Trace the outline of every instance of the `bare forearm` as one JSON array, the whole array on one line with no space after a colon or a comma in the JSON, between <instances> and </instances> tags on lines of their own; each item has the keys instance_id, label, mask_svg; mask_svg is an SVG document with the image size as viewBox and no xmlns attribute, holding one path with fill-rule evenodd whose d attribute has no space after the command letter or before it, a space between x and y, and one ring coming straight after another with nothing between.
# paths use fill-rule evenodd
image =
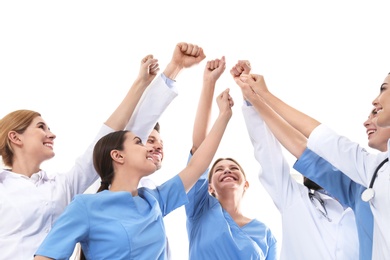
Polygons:
<instances>
[{"instance_id":1,"label":"bare forearm","mask_svg":"<svg viewBox=\"0 0 390 260\"><path fill-rule=\"evenodd\" d=\"M128 92L123 100L107 120L105 123L106 125L115 130L123 130L130 119L143 93L147 86L145 86L140 80L136 80Z\"/></svg>"},{"instance_id":2,"label":"bare forearm","mask_svg":"<svg viewBox=\"0 0 390 260\"><path fill-rule=\"evenodd\" d=\"M185 169L179 174L183 182L185 188L187 193L195 183L200 177L204 171L208 168L217 150L229 120L230 120L231 114L225 113L219 115L213 126L208 134L205 139L199 147L196 153L195 153Z\"/></svg>"},{"instance_id":3,"label":"bare forearm","mask_svg":"<svg viewBox=\"0 0 390 260\"><path fill-rule=\"evenodd\" d=\"M269 92L263 95L268 105L274 110L292 126L300 132L307 138L308 138L310 134L320 123L320 122L296 109L287 104L280 99Z\"/></svg>"},{"instance_id":4,"label":"bare forearm","mask_svg":"<svg viewBox=\"0 0 390 260\"><path fill-rule=\"evenodd\" d=\"M211 115L212 108L212 104L214 92L215 82L205 81L204 80L204 84L199 101L197 110L194 123L193 132L193 141L192 154L196 153L195 152L206 137L209 126Z\"/></svg>"},{"instance_id":5,"label":"bare forearm","mask_svg":"<svg viewBox=\"0 0 390 260\"><path fill-rule=\"evenodd\" d=\"M252 104L258 112L262 117L271 131L283 146L292 154L298 159L302 154L306 148L307 140L305 136L301 134L298 130L293 127L287 122L279 115L260 97L251 100Z\"/></svg>"}]
</instances>

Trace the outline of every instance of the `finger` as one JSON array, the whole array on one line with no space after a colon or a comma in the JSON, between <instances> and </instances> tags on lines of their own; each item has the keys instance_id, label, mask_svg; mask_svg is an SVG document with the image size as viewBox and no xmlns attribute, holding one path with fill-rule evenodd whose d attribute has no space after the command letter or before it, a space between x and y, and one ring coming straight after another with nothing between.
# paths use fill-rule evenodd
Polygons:
<instances>
[{"instance_id":1,"label":"finger","mask_svg":"<svg viewBox=\"0 0 390 260\"><path fill-rule=\"evenodd\" d=\"M149 58L143 63L145 66L152 66L150 65L155 64L159 61L157 59Z\"/></svg>"},{"instance_id":2,"label":"finger","mask_svg":"<svg viewBox=\"0 0 390 260\"><path fill-rule=\"evenodd\" d=\"M148 60L153 59L153 55L150 54L146 56L141 60L141 63L146 63Z\"/></svg>"},{"instance_id":3,"label":"finger","mask_svg":"<svg viewBox=\"0 0 390 260\"><path fill-rule=\"evenodd\" d=\"M199 48L199 51L196 57L199 62L206 58L206 56L203 50L203 48Z\"/></svg>"},{"instance_id":4,"label":"finger","mask_svg":"<svg viewBox=\"0 0 390 260\"><path fill-rule=\"evenodd\" d=\"M237 69L238 68L234 67L230 70L230 72L234 78L235 77L240 76L240 74Z\"/></svg>"},{"instance_id":5,"label":"finger","mask_svg":"<svg viewBox=\"0 0 390 260\"><path fill-rule=\"evenodd\" d=\"M195 57L199 56L200 49L199 46L195 45L193 45L193 47L190 53L190 55Z\"/></svg>"},{"instance_id":6,"label":"finger","mask_svg":"<svg viewBox=\"0 0 390 260\"><path fill-rule=\"evenodd\" d=\"M186 53L186 52L188 48L188 44L183 42L182 42L177 45L179 48L181 52Z\"/></svg>"},{"instance_id":7,"label":"finger","mask_svg":"<svg viewBox=\"0 0 390 260\"><path fill-rule=\"evenodd\" d=\"M231 99L229 101L229 106L232 107L234 106L234 101L235 100Z\"/></svg>"}]
</instances>

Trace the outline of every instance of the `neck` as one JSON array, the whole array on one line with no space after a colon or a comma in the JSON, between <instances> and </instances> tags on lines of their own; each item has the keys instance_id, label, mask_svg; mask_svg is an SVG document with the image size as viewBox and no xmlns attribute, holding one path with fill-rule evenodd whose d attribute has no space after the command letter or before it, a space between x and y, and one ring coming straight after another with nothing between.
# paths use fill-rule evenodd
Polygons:
<instances>
[{"instance_id":1,"label":"neck","mask_svg":"<svg viewBox=\"0 0 390 260\"><path fill-rule=\"evenodd\" d=\"M227 196L221 195L218 196L218 199L222 207L225 210L233 217L234 216L242 216L241 208L241 204L242 196L239 196L235 193L229 193L231 194L227 194Z\"/></svg>"},{"instance_id":2,"label":"neck","mask_svg":"<svg viewBox=\"0 0 390 260\"><path fill-rule=\"evenodd\" d=\"M112 182L110 187L110 191L125 191L130 192L133 196L137 196L138 194L138 187L140 179L138 178L132 177L134 178L124 178L129 175L123 175L115 174L115 176Z\"/></svg>"},{"instance_id":3,"label":"neck","mask_svg":"<svg viewBox=\"0 0 390 260\"><path fill-rule=\"evenodd\" d=\"M21 161L17 160L15 160L12 166L11 170L12 172L24 175L31 178L32 174L37 173L40 169L40 165L36 163L31 163L31 161L25 160Z\"/></svg>"}]
</instances>

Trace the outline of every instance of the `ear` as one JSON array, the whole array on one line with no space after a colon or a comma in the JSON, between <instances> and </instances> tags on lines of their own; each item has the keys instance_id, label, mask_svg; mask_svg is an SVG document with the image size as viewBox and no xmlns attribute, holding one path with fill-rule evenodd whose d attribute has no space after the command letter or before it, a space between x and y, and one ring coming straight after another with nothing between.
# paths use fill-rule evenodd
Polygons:
<instances>
[{"instance_id":1,"label":"ear","mask_svg":"<svg viewBox=\"0 0 390 260\"><path fill-rule=\"evenodd\" d=\"M124 158L121 152L121 151L116 150L112 150L110 153L111 157L113 160L114 161L119 163L122 164L124 163Z\"/></svg>"},{"instance_id":2,"label":"ear","mask_svg":"<svg viewBox=\"0 0 390 260\"><path fill-rule=\"evenodd\" d=\"M244 193L249 187L250 186L248 181L245 181L244 188Z\"/></svg>"},{"instance_id":3,"label":"ear","mask_svg":"<svg viewBox=\"0 0 390 260\"><path fill-rule=\"evenodd\" d=\"M15 131L10 131L8 134L8 139L9 139L11 143L18 145L21 145L22 143L22 142L19 137L19 134Z\"/></svg>"},{"instance_id":4,"label":"ear","mask_svg":"<svg viewBox=\"0 0 390 260\"><path fill-rule=\"evenodd\" d=\"M208 185L208 190L209 194L213 196L213 197L217 196L215 194L215 191L211 184Z\"/></svg>"}]
</instances>

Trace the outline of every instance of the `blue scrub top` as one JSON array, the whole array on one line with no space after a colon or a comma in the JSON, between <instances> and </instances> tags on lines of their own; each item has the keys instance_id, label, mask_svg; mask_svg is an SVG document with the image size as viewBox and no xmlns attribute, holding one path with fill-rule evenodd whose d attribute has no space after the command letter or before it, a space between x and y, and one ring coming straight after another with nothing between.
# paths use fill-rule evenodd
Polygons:
<instances>
[{"instance_id":1,"label":"blue scrub top","mask_svg":"<svg viewBox=\"0 0 390 260\"><path fill-rule=\"evenodd\" d=\"M166 214L188 202L186 192L179 176L176 176L155 189L141 188L137 191L139 196L132 197L131 193L125 191L113 192L105 190L96 194L84 194L76 196L57 221L53 228L39 248L36 254L56 259L68 259L72 254L76 243L80 242L87 259L166 259L166 237L163 218Z\"/></svg>"},{"instance_id":2,"label":"blue scrub top","mask_svg":"<svg viewBox=\"0 0 390 260\"><path fill-rule=\"evenodd\" d=\"M219 259L223 260L232 259L259 259L276 260L278 255L277 246L277 242L270 229L263 223L255 219L249 223L242 227L238 226L231 217L221 206L218 200L208 194L208 189L207 170L191 190L188 194L189 203L185 206L187 217L187 229L189 241L189 260Z\"/></svg>"},{"instance_id":3,"label":"blue scrub top","mask_svg":"<svg viewBox=\"0 0 390 260\"><path fill-rule=\"evenodd\" d=\"M327 161L309 149L306 149L299 159L294 165L294 169L319 185L329 192L343 205L349 207L354 211L358 233L359 241L359 259L363 260L372 259L373 228L373 217L369 203L362 200L361 195L366 188L359 184L353 181L347 176L337 169Z\"/></svg>"}]
</instances>

